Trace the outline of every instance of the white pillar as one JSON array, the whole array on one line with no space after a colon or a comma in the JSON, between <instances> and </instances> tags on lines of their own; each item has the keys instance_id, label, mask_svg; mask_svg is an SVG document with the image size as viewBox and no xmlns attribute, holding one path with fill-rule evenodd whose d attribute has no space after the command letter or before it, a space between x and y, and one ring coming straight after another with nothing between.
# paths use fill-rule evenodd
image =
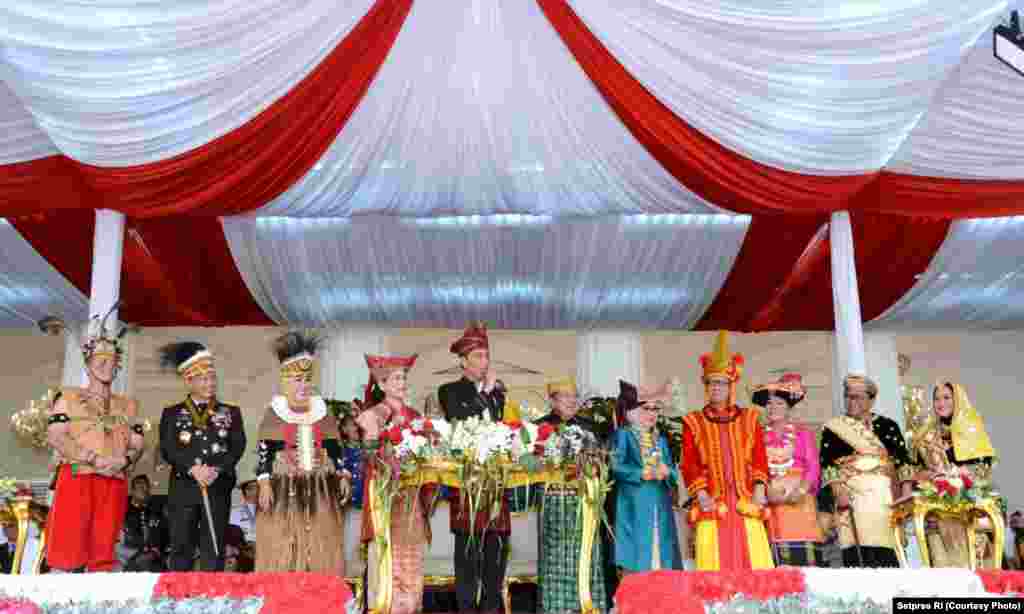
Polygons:
<instances>
[{"instance_id":1,"label":"white pillar","mask_svg":"<svg viewBox=\"0 0 1024 614\"><path fill-rule=\"evenodd\" d=\"M577 335L577 386L581 396L617 396L619 391L618 379L623 379L637 386L642 385L643 366L643 349L640 331L584 331Z\"/></svg>"},{"instance_id":2,"label":"white pillar","mask_svg":"<svg viewBox=\"0 0 1024 614\"><path fill-rule=\"evenodd\" d=\"M82 385L85 371L85 365L81 345L83 332L86 325L68 322L65 327L64 333L65 345L62 379L62 387L77 387Z\"/></svg>"},{"instance_id":3,"label":"white pillar","mask_svg":"<svg viewBox=\"0 0 1024 614\"><path fill-rule=\"evenodd\" d=\"M382 328L366 326L333 329L325 331L327 335L320 348L321 360L320 371L321 393L323 397L337 400L348 401L354 398L363 398L364 390L368 376L364 354L385 354L386 331ZM406 400L411 405L418 400L410 398Z\"/></svg>"},{"instance_id":4,"label":"white pillar","mask_svg":"<svg viewBox=\"0 0 1024 614\"><path fill-rule=\"evenodd\" d=\"M863 326L859 297L852 230L849 212L841 211L832 214L830 226L830 239L832 282L835 329L833 349L833 370L835 381L833 388L834 414L841 414L844 410L843 393L841 381L848 374L868 375L865 356Z\"/></svg>"},{"instance_id":5,"label":"white pillar","mask_svg":"<svg viewBox=\"0 0 1024 614\"><path fill-rule=\"evenodd\" d=\"M904 423L904 414L900 388L899 365L898 354L894 335L887 333L874 332L864 335L865 355L868 373L878 386L879 392L874 408L875 412L895 420L902 430Z\"/></svg>"},{"instance_id":6,"label":"white pillar","mask_svg":"<svg viewBox=\"0 0 1024 614\"><path fill-rule=\"evenodd\" d=\"M96 215L94 232L92 273L91 277L89 310L90 320L95 317L102 318L120 298L120 286L124 240L125 215L119 212L110 210L97 210ZM126 375L131 359L126 355L122 362L122 368L112 387L115 393L122 394L126 392L125 382L129 379ZM108 324L118 322L118 311L114 310L108 319ZM82 377L83 386L87 384L88 379L83 368Z\"/></svg>"}]
</instances>

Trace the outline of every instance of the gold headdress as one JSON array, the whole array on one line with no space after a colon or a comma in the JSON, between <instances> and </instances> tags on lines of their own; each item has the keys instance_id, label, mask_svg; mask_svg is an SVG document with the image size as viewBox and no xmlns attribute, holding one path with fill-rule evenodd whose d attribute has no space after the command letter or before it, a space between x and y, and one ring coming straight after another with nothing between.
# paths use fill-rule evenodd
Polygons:
<instances>
[{"instance_id":1,"label":"gold headdress","mask_svg":"<svg viewBox=\"0 0 1024 614\"><path fill-rule=\"evenodd\" d=\"M312 379L312 374L316 359L315 355L320 339L313 336L297 332L289 332L277 338L273 345L276 356L281 363L280 368L280 378L285 379Z\"/></svg>"},{"instance_id":2,"label":"gold headdress","mask_svg":"<svg viewBox=\"0 0 1024 614\"><path fill-rule=\"evenodd\" d=\"M723 330L718 333L712 353L701 355L700 361L703 371L703 377L705 381L712 376L723 375L727 377L729 381L735 383L741 378L744 359L741 354L730 355L728 347L728 331Z\"/></svg>"},{"instance_id":3,"label":"gold headdress","mask_svg":"<svg viewBox=\"0 0 1024 614\"><path fill-rule=\"evenodd\" d=\"M564 378L552 381L546 384L546 394L550 397L559 394L568 394L577 395L577 386L574 378L570 377Z\"/></svg>"},{"instance_id":4,"label":"gold headdress","mask_svg":"<svg viewBox=\"0 0 1024 614\"><path fill-rule=\"evenodd\" d=\"M207 347L200 343L192 341L168 344L160 348L160 361L162 366L168 369L173 369L182 377L187 380L216 372L214 356Z\"/></svg>"}]
</instances>

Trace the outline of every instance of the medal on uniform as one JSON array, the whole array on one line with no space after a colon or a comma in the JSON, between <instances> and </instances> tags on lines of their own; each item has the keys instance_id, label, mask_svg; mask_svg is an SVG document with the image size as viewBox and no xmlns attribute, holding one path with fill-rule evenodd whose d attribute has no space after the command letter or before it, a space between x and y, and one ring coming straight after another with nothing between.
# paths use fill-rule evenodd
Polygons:
<instances>
[{"instance_id":1,"label":"medal on uniform","mask_svg":"<svg viewBox=\"0 0 1024 614\"><path fill-rule=\"evenodd\" d=\"M191 432L186 430L179 431L179 442L183 445L187 445L190 443L192 436Z\"/></svg>"},{"instance_id":2,"label":"medal on uniform","mask_svg":"<svg viewBox=\"0 0 1024 614\"><path fill-rule=\"evenodd\" d=\"M218 432L219 437L223 439L227 438L228 437L228 433L227 429L221 428Z\"/></svg>"},{"instance_id":3,"label":"medal on uniform","mask_svg":"<svg viewBox=\"0 0 1024 614\"><path fill-rule=\"evenodd\" d=\"M221 452L222 448L221 444L216 442L212 444L211 449L214 454L217 454Z\"/></svg>"}]
</instances>

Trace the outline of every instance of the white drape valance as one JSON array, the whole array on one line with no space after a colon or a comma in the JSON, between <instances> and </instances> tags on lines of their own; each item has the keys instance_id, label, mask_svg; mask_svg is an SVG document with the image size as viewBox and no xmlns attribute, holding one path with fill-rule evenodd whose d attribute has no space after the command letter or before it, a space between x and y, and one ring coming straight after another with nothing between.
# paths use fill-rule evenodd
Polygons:
<instances>
[{"instance_id":1,"label":"white drape valance","mask_svg":"<svg viewBox=\"0 0 1024 614\"><path fill-rule=\"evenodd\" d=\"M234 259L250 291L268 316L280 324L315 326L357 322L393 325L458 328L470 319L482 319L499 328L557 329L587 328L596 323L648 328L691 328L711 303L732 266L750 221L745 216L641 215L566 220L523 216L412 219L406 218L309 219L234 217L222 221Z\"/></svg>"}]
</instances>

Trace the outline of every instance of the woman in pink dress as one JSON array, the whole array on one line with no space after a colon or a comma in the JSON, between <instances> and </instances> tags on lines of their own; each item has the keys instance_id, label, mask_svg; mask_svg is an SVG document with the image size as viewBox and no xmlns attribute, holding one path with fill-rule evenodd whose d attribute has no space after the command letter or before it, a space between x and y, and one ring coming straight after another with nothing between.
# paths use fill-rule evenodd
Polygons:
<instances>
[{"instance_id":1,"label":"woman in pink dress","mask_svg":"<svg viewBox=\"0 0 1024 614\"><path fill-rule=\"evenodd\" d=\"M792 408L804 398L805 392L799 374L785 374L779 382L759 387L752 394L753 403L765 409L765 436L770 476L768 496L771 513L768 523L768 535L777 564L795 566L820 566L825 564L821 559L819 544L823 538L817 520L816 494L819 486L820 473L819 456L812 430L791 420Z\"/></svg>"}]
</instances>

